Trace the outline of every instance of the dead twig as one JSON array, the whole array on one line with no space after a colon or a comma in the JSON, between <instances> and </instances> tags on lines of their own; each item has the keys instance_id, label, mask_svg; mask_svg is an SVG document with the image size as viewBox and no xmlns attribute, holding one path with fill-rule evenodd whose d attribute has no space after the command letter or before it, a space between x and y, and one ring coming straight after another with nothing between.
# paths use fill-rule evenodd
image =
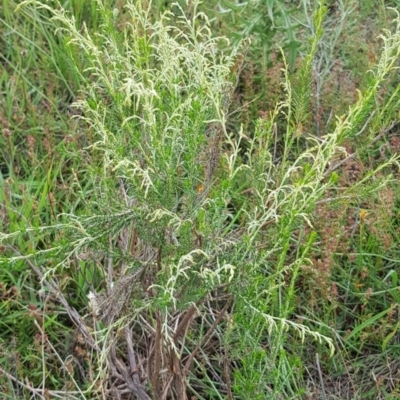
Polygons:
<instances>
[{"instance_id":1,"label":"dead twig","mask_svg":"<svg viewBox=\"0 0 400 400\"><path fill-rule=\"evenodd\" d=\"M115 361L116 367L119 372L120 373L119 378L126 382L128 388L130 389L131 393L135 395L138 399L143 400L151 400L151 399L148 395L143 388L141 384L136 384L128 372L126 366L121 360L116 357L115 356Z\"/></svg>"},{"instance_id":2,"label":"dead twig","mask_svg":"<svg viewBox=\"0 0 400 400\"><path fill-rule=\"evenodd\" d=\"M190 355L187 360L186 363L184 370L184 376L186 376L191 366L193 360L201 348L203 346L207 343L215 329L220 322L231 303L231 299L228 299L228 300L223 308L213 323L204 336L202 340L196 347Z\"/></svg>"},{"instance_id":3,"label":"dead twig","mask_svg":"<svg viewBox=\"0 0 400 400\"><path fill-rule=\"evenodd\" d=\"M128 370L126 364L118 358L116 354L115 345L113 344L110 349L109 356L110 366L113 376L123 382L134 396L141 400L151 400L151 399L142 386L138 378L133 376Z\"/></svg>"},{"instance_id":4,"label":"dead twig","mask_svg":"<svg viewBox=\"0 0 400 400\"><path fill-rule=\"evenodd\" d=\"M125 326L125 336L126 340L128 357L130 368L130 374L135 384L140 385L140 382L138 374L138 369L132 343L132 332L129 326L127 326L129 325Z\"/></svg>"},{"instance_id":5,"label":"dead twig","mask_svg":"<svg viewBox=\"0 0 400 400\"><path fill-rule=\"evenodd\" d=\"M154 342L154 346L150 353L148 362L149 374L152 383L153 395L156 400L160 399L160 383L161 357L162 336L161 329L161 322L158 310L156 312L156 329ZM154 358L153 367L152 366L152 358Z\"/></svg>"},{"instance_id":6,"label":"dead twig","mask_svg":"<svg viewBox=\"0 0 400 400\"><path fill-rule=\"evenodd\" d=\"M52 398L56 398L65 399L66 393L62 391L52 391L47 389L43 389L35 388L21 381L0 367L0 374L5 376L12 381L17 384L24 388L33 394L37 396L43 400L47 400L45 396L51 396ZM79 392L72 392L68 391L68 395L71 400L81 400L83 397L75 397L74 394L79 394Z\"/></svg>"},{"instance_id":7,"label":"dead twig","mask_svg":"<svg viewBox=\"0 0 400 400\"><path fill-rule=\"evenodd\" d=\"M195 317L197 309L196 305L192 305L185 313L185 314L178 326L176 330L173 339L176 344L183 330L186 330L186 327L190 324L191 320Z\"/></svg>"}]
</instances>

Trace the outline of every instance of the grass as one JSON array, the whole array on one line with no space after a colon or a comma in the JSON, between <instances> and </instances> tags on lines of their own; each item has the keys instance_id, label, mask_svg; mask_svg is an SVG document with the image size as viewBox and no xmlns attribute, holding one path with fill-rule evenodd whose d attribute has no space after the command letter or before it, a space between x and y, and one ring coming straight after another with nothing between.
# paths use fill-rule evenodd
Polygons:
<instances>
[{"instance_id":1,"label":"grass","mask_svg":"<svg viewBox=\"0 0 400 400\"><path fill-rule=\"evenodd\" d=\"M0 8L1 27L0 173L0 347L0 391L2 398L143 399L396 399L399 395L398 249L400 192L398 188L399 66L400 22L395 3L346 1L320 3L301 0L289 9L281 3L189 2L50 2L5 0Z\"/></svg>"}]
</instances>

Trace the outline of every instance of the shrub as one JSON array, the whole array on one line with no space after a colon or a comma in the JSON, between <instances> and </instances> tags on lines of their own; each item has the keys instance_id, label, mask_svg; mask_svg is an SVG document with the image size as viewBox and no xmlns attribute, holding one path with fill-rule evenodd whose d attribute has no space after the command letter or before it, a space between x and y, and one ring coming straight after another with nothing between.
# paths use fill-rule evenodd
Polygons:
<instances>
[{"instance_id":1,"label":"shrub","mask_svg":"<svg viewBox=\"0 0 400 400\"><path fill-rule=\"evenodd\" d=\"M77 71L84 86L75 107L80 110L80 120L95 137L94 143L81 153L91 191L84 193L85 201L79 210L62 213L57 224L30 228L1 235L2 240L11 242L18 237L34 238L38 235L55 234L52 249L36 249L35 253L8 257L4 261L9 267L23 259L28 260L46 285L53 287L57 275L71 273L81 299L75 303L78 312L66 301L68 291L58 286L63 305L83 336L81 340L92 352L83 356L96 370L90 370L93 391L101 386L108 397L116 390L125 391L143 399L160 398L167 392L183 400L189 394L203 398L275 398L295 398L303 393L297 378L303 367L296 351L304 340L314 339L328 346L330 356L335 351L332 338L295 319L296 293L303 268L311 265L310 256L317 240L313 217L318 206L324 202L344 206L358 199L367 199L376 191L386 187L393 177L378 174L397 163L397 156L380 162L349 187L340 187L336 171L343 163L337 159L347 155L343 146L347 140L374 140L364 130L380 117L376 100L380 86L398 58L400 25L394 35L387 31L383 36L383 54L366 90L343 118L338 116L334 128L321 137L306 134L302 127L310 111L312 62L317 50L326 9L321 6L314 15L315 36L310 39L307 54L292 78L284 57L284 99L272 112L256 121L254 134L239 129L239 135L232 135L227 128L227 116L237 80L234 65L241 60L240 47L231 53L220 53L219 44L227 39L212 37L206 15L198 11L196 1L190 19L182 11L177 26L170 26L168 11L153 23L149 9L129 0L123 17L126 22L122 29L117 26L118 13L99 5L103 25L95 38L64 11L38 2L27 1L21 7L33 4L49 11L60 27L58 31L74 50L76 65L86 67ZM89 307L91 318L82 316L85 305ZM36 267L50 259L50 268ZM91 278L94 273L101 277L96 285ZM89 298L83 305L85 291ZM391 97L385 104L391 108ZM81 181L76 189L83 191Z\"/></svg>"}]
</instances>

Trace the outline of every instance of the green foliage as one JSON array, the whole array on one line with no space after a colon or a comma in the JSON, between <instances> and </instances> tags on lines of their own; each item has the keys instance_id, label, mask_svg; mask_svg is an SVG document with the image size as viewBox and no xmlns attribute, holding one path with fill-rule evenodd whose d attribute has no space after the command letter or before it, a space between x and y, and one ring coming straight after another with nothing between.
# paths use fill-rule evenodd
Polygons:
<instances>
[{"instance_id":1,"label":"green foliage","mask_svg":"<svg viewBox=\"0 0 400 400\"><path fill-rule=\"evenodd\" d=\"M253 48L264 60L268 60L274 44L275 40L279 41L281 47L288 51L289 66L293 69L301 43L296 38L296 27L291 17L294 10L285 2L273 0L239 1L224 0L218 3L218 11L223 14L227 14L230 17L229 22L234 28L231 32L232 37L239 41L251 37L253 40Z\"/></svg>"},{"instance_id":2,"label":"green foliage","mask_svg":"<svg viewBox=\"0 0 400 400\"><path fill-rule=\"evenodd\" d=\"M211 32L217 21L210 21L199 2L184 4L129 2L123 8L112 2L70 2L64 4L23 1L13 15L14 2L5 1L1 14L7 32L1 44L5 72L1 82L6 98L1 104L2 149L0 259L2 345L1 390L10 398L26 398L30 393L50 395L61 392L73 398L108 398L118 383L139 399L161 398L164 392L175 398L295 399L336 390L336 377L353 362L353 380L371 396L396 391L389 384L373 389L366 374L368 357L376 352L382 365L389 365L390 351L397 351L397 280L398 205L396 132L385 138L398 124L399 87L394 77L400 53L400 22L397 14L391 29L380 35L382 54L355 98L336 116L324 119L319 107L339 109L323 91L347 16L352 15L353 4L340 2L339 25L331 36L332 6L321 3L315 8L303 1L304 13L288 11L283 2L220 3L219 11L226 11L243 29L239 37L255 36L250 51L242 41L231 46L226 36L217 37ZM231 113L239 95L256 93L254 81L247 76L245 90L242 84L248 65L245 57L271 53L273 38L286 34L289 56L282 50L279 99L257 119L248 108L248 123L232 127L238 119ZM296 58L298 50L294 26L289 18L296 17L303 28L297 37L308 37L302 58ZM249 98L255 105L268 104L265 93ZM20 53L27 45L30 49L26 61ZM37 74L43 64L46 74Z\"/></svg>"}]
</instances>

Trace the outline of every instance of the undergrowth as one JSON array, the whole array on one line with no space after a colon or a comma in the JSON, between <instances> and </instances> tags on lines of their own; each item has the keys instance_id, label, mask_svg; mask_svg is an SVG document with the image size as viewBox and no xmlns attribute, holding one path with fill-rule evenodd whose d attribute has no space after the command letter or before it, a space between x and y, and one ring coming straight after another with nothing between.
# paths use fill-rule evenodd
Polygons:
<instances>
[{"instance_id":1,"label":"undergrowth","mask_svg":"<svg viewBox=\"0 0 400 400\"><path fill-rule=\"evenodd\" d=\"M355 399L397 398L399 392L398 361L398 236L399 232L398 139L400 20L397 10L382 7L376 21L376 46L362 50L372 54L359 65L352 57L350 39L343 40L356 22L368 17L368 7L361 10L355 1L326 4L302 0L291 11L278 2L266 2L261 10L272 24L265 31L254 4L175 3L121 2L43 2L30 0L17 4L6 0L2 7L2 62L0 213L1 362L0 391L5 398L265 399ZM239 40L223 27L228 17L242 32ZM284 35L286 42L278 48L275 41Z\"/></svg>"}]
</instances>

